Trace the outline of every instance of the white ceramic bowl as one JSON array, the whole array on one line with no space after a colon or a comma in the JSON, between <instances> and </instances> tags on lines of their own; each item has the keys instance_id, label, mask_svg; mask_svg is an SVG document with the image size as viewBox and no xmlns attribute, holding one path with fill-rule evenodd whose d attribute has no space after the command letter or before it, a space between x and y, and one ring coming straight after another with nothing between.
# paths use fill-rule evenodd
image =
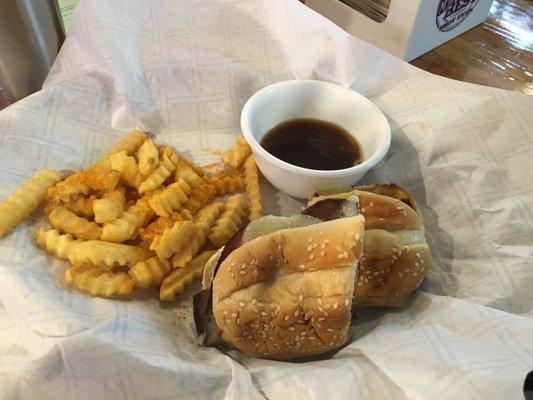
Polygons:
<instances>
[{"instance_id":1,"label":"white ceramic bowl","mask_svg":"<svg viewBox=\"0 0 533 400\"><path fill-rule=\"evenodd\" d=\"M390 147L391 137L390 127L383 113L368 99L352 90L327 82L312 80L294 80L276 83L266 87L257 92L246 102L241 115L241 127L245 138L251 147L258 166L265 177L276 187L283 192L298 198L310 198L316 191L350 186L360 180L368 170L378 163L385 155ZM269 153L260 145L261 140L268 131L279 123L296 118L313 118L330 121L339 125L355 136L362 148L363 162L355 166L339 170L316 170L299 167L280 160Z\"/></svg>"}]
</instances>

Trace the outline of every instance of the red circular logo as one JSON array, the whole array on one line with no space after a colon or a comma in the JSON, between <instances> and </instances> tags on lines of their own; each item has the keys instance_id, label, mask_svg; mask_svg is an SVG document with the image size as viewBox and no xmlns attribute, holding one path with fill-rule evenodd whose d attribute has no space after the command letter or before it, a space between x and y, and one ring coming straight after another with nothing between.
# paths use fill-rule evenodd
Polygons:
<instances>
[{"instance_id":1,"label":"red circular logo","mask_svg":"<svg viewBox=\"0 0 533 400\"><path fill-rule=\"evenodd\" d=\"M470 15L479 0L439 0L436 17L436 24L439 30L445 32L452 30Z\"/></svg>"}]
</instances>

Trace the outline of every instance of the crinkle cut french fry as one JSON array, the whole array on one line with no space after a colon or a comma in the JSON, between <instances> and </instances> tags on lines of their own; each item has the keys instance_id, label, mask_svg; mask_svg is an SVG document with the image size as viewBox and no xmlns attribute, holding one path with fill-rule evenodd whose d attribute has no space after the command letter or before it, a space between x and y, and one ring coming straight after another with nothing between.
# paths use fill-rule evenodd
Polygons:
<instances>
[{"instance_id":1,"label":"crinkle cut french fry","mask_svg":"<svg viewBox=\"0 0 533 400\"><path fill-rule=\"evenodd\" d=\"M178 180L178 176L182 178L189 184L191 188L198 187L204 183L203 179L198 175L194 169L188 162L183 159L178 157L176 165L176 170L175 179Z\"/></svg>"},{"instance_id":2,"label":"crinkle cut french fry","mask_svg":"<svg viewBox=\"0 0 533 400\"><path fill-rule=\"evenodd\" d=\"M236 192L244 187L244 181L242 176L236 171L233 173L223 173L216 175L210 177L206 179L206 182L215 186L217 193L221 195L232 193Z\"/></svg>"},{"instance_id":3,"label":"crinkle cut french fry","mask_svg":"<svg viewBox=\"0 0 533 400\"><path fill-rule=\"evenodd\" d=\"M91 241L80 242L75 244L72 249L72 253L69 259L72 263L77 262L88 261L101 266L106 266L112 268L118 265L130 265L130 266L154 256L153 252L145 248L102 241L90 240Z\"/></svg>"},{"instance_id":4,"label":"crinkle cut french fry","mask_svg":"<svg viewBox=\"0 0 533 400\"><path fill-rule=\"evenodd\" d=\"M227 165L234 168L238 168L252 152L250 147L243 137L239 137L233 147L229 149L226 153L222 155L222 161Z\"/></svg>"},{"instance_id":5,"label":"crinkle cut french fry","mask_svg":"<svg viewBox=\"0 0 533 400\"><path fill-rule=\"evenodd\" d=\"M115 188L119 181L121 175L117 172L112 170L110 161L107 159L96 164L85 170L77 172L69 176L47 190L46 198L49 203L57 205L71 201L80 195L87 195L89 190L100 191L109 191Z\"/></svg>"},{"instance_id":6,"label":"crinkle cut french fry","mask_svg":"<svg viewBox=\"0 0 533 400\"><path fill-rule=\"evenodd\" d=\"M143 179L136 162L135 158L131 156L128 156L126 152L122 151L111 155L109 159L111 163L111 168L119 173L123 181L129 186L137 188L141 183Z\"/></svg>"},{"instance_id":7,"label":"crinkle cut french fry","mask_svg":"<svg viewBox=\"0 0 533 400\"><path fill-rule=\"evenodd\" d=\"M49 230L39 229L36 234L35 238L37 246L49 252L58 258L65 260L69 259L72 250L72 246L76 243L80 242L82 240L74 240L71 234L60 234L56 229Z\"/></svg>"},{"instance_id":8,"label":"crinkle cut french fry","mask_svg":"<svg viewBox=\"0 0 533 400\"><path fill-rule=\"evenodd\" d=\"M44 199L48 189L58 182L63 177L59 172L49 169L43 169L19 187L5 200L0 202L0 237L5 235L26 218L35 210Z\"/></svg>"},{"instance_id":9,"label":"crinkle cut french fry","mask_svg":"<svg viewBox=\"0 0 533 400\"><path fill-rule=\"evenodd\" d=\"M107 241L120 243L133 238L137 235L139 229L149 221L150 221L154 214L148 202L150 196L144 196L126 210L121 217L115 220L114 222L106 224L103 229L102 239Z\"/></svg>"},{"instance_id":10,"label":"crinkle cut french fry","mask_svg":"<svg viewBox=\"0 0 533 400\"><path fill-rule=\"evenodd\" d=\"M260 191L258 170L254 157L250 155L244 164L244 180L246 188L246 192L249 200L250 211L249 216L250 221L254 220L262 216L261 192Z\"/></svg>"},{"instance_id":11,"label":"crinkle cut french fry","mask_svg":"<svg viewBox=\"0 0 533 400\"><path fill-rule=\"evenodd\" d=\"M49 220L53 228L59 231L72 234L75 238L90 240L100 240L102 233L102 228L97 224L79 216L64 207L56 207L49 214Z\"/></svg>"},{"instance_id":12,"label":"crinkle cut french fry","mask_svg":"<svg viewBox=\"0 0 533 400\"><path fill-rule=\"evenodd\" d=\"M172 260L172 268L183 268L199 251L205 243L207 236L210 232L215 222L224 208L223 202L216 202L203 207L194 217L194 221L197 229L195 233L191 238L188 244L182 249L173 255Z\"/></svg>"},{"instance_id":13,"label":"crinkle cut french fry","mask_svg":"<svg viewBox=\"0 0 533 400\"><path fill-rule=\"evenodd\" d=\"M177 161L177 157L172 150L168 151L166 147L160 161L160 165L138 186L139 193L144 193L155 190L157 188L171 175L175 168Z\"/></svg>"},{"instance_id":14,"label":"crinkle cut french fry","mask_svg":"<svg viewBox=\"0 0 533 400\"><path fill-rule=\"evenodd\" d=\"M159 164L159 154L158 149L155 143L151 139L146 139L140 147L138 151L139 171L144 175L148 175L155 170L155 169Z\"/></svg>"},{"instance_id":15,"label":"crinkle cut french fry","mask_svg":"<svg viewBox=\"0 0 533 400\"><path fill-rule=\"evenodd\" d=\"M181 209L181 210L174 212L167 218L160 217L156 219L151 223L144 228L139 228L139 235L141 239L147 242L152 242L155 237L162 234L166 228L171 228L176 221L193 220L192 214L186 209Z\"/></svg>"},{"instance_id":16,"label":"crinkle cut french fry","mask_svg":"<svg viewBox=\"0 0 533 400\"><path fill-rule=\"evenodd\" d=\"M162 235L155 237L150 247L151 250L155 250L159 258L164 259L169 259L173 254L177 252L187 244L193 234L195 233L196 227L194 223L190 221L178 221L169 229L165 229Z\"/></svg>"},{"instance_id":17,"label":"crinkle cut french fry","mask_svg":"<svg viewBox=\"0 0 533 400\"><path fill-rule=\"evenodd\" d=\"M114 272L108 271L90 263L84 262L73 265L65 271L65 281L78 289L91 295L108 298L116 296L126 295L132 292L134 285L134 280L124 272Z\"/></svg>"},{"instance_id":18,"label":"crinkle cut french fry","mask_svg":"<svg viewBox=\"0 0 533 400\"><path fill-rule=\"evenodd\" d=\"M128 155L134 154L136 150L140 147L147 137L145 132L136 129L131 131L121 140L103 156L103 160L104 159L113 154L118 153L125 150Z\"/></svg>"},{"instance_id":19,"label":"crinkle cut french fry","mask_svg":"<svg viewBox=\"0 0 533 400\"><path fill-rule=\"evenodd\" d=\"M110 223L120 218L123 214L126 199L125 198L125 189L121 187L106 193L99 199L95 199L92 203L93 207L94 219L97 223Z\"/></svg>"},{"instance_id":20,"label":"crinkle cut french fry","mask_svg":"<svg viewBox=\"0 0 533 400\"><path fill-rule=\"evenodd\" d=\"M135 281L135 288L140 289L145 289L151 286L156 286L160 284L163 278L169 274L172 268L171 263L167 260L161 260L156 256L140 262L134 265L128 272L129 276Z\"/></svg>"},{"instance_id":21,"label":"crinkle cut french fry","mask_svg":"<svg viewBox=\"0 0 533 400\"><path fill-rule=\"evenodd\" d=\"M220 217L216 222L209 236L209 239L215 246L220 247L226 243L239 229L248 211L248 203L246 197L241 194L236 194L228 198L224 205L225 209Z\"/></svg>"},{"instance_id":22,"label":"crinkle cut french fry","mask_svg":"<svg viewBox=\"0 0 533 400\"><path fill-rule=\"evenodd\" d=\"M152 196L149 200L149 204L158 216L167 218L171 215L173 211L177 209L188 200L188 196L191 192L191 188L187 182L183 178L179 177L175 183L171 184L159 193Z\"/></svg>"},{"instance_id":23,"label":"crinkle cut french fry","mask_svg":"<svg viewBox=\"0 0 533 400\"><path fill-rule=\"evenodd\" d=\"M206 184L202 184L200 187L193 188L186 203L182 207L182 209L187 209L192 214L196 214L200 208L212 201L217 193L216 188L212 185Z\"/></svg>"},{"instance_id":24,"label":"crinkle cut french fry","mask_svg":"<svg viewBox=\"0 0 533 400\"><path fill-rule=\"evenodd\" d=\"M73 200L65 204L64 207L73 212L77 215L86 218L90 218L94 216L93 206L94 198L86 198L82 196L75 200Z\"/></svg>"},{"instance_id":25,"label":"crinkle cut french fry","mask_svg":"<svg viewBox=\"0 0 533 400\"><path fill-rule=\"evenodd\" d=\"M163 279L160 289L160 301L171 301L175 300L175 296L183 291L186 286L190 284L196 279L202 277L203 270L207 262L213 255L216 251L204 251L197 256L188 264L183 268L176 269Z\"/></svg>"},{"instance_id":26,"label":"crinkle cut french fry","mask_svg":"<svg viewBox=\"0 0 533 400\"><path fill-rule=\"evenodd\" d=\"M74 264L82 262L88 262L110 270L118 265L133 265L154 256L154 253L148 249L139 247L96 240L74 240L70 234L61 235L57 230L50 230L46 231L41 229L37 233L36 242L38 246L47 250L59 258L68 260Z\"/></svg>"}]
</instances>

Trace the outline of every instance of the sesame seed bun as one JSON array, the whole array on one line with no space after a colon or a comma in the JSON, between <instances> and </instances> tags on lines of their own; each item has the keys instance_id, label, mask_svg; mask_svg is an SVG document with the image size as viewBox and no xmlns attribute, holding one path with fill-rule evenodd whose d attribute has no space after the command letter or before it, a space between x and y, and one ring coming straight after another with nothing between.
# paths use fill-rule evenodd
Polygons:
<instances>
[{"instance_id":1,"label":"sesame seed bun","mask_svg":"<svg viewBox=\"0 0 533 400\"><path fill-rule=\"evenodd\" d=\"M364 219L361 215L292 229L284 229L262 236L243 244L228 254L214 273L212 285L212 312L223 339L246 354L265 358L284 359L326 352L340 346L346 342L351 318L351 309L356 271L362 252L364 228Z\"/></svg>"},{"instance_id":2,"label":"sesame seed bun","mask_svg":"<svg viewBox=\"0 0 533 400\"><path fill-rule=\"evenodd\" d=\"M340 208L343 202L357 202L360 212L365 218L364 249L354 291L354 302L357 307L368 306L401 307L426 276L430 263L430 254L424 232L424 223L418 206L414 198L404 189L394 184L377 184L379 185L357 187L348 192L317 196L310 200L304 213L313 216L324 215L323 209L327 206L329 215L335 215L334 207Z\"/></svg>"}]
</instances>

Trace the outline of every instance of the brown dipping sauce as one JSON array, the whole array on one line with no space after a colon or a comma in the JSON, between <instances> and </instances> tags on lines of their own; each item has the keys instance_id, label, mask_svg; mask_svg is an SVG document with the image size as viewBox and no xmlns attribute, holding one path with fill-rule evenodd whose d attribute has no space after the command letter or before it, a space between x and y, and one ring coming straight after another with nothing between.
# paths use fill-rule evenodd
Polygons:
<instances>
[{"instance_id":1,"label":"brown dipping sauce","mask_svg":"<svg viewBox=\"0 0 533 400\"><path fill-rule=\"evenodd\" d=\"M261 141L262 147L275 157L293 165L314 170L336 170L349 168L358 164L362 161L362 154L361 149L357 141L350 133L340 126L331 122L315 119L306 119L302 118L282 122L267 132Z\"/></svg>"}]
</instances>

